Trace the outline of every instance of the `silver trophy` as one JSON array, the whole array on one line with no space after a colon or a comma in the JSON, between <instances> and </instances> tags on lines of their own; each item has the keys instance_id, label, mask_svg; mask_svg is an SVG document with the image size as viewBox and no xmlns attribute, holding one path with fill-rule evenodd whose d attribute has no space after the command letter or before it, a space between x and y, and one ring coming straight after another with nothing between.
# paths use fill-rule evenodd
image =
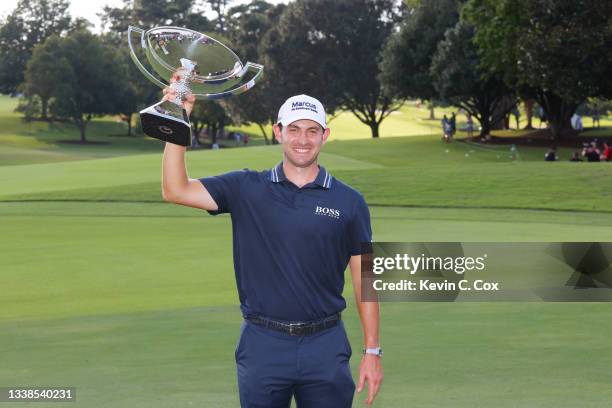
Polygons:
<instances>
[{"instance_id":1,"label":"silver trophy","mask_svg":"<svg viewBox=\"0 0 612 408\"><path fill-rule=\"evenodd\" d=\"M128 30L128 40L131 58L142 73L155 84L162 88L169 87L176 91L176 99L172 101L162 101L141 111L140 115L143 131L148 136L183 146L189 146L191 142L191 127L188 116L181 103L190 93L198 99L218 99L240 94L252 88L263 72L263 65L248 62L244 66L237 55L222 43L204 34L184 28L166 26L153 28L146 31L135 27L130 26ZM178 73L180 80L170 83L173 73Z\"/></svg>"}]
</instances>

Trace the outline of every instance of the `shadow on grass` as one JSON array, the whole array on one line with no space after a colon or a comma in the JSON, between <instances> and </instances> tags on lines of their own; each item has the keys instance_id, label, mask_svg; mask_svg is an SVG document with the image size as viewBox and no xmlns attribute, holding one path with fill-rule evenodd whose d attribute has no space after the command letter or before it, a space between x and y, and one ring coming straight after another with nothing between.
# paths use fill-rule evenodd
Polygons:
<instances>
[{"instance_id":1,"label":"shadow on grass","mask_svg":"<svg viewBox=\"0 0 612 408\"><path fill-rule=\"evenodd\" d=\"M65 139L67 140L58 140L55 142L62 144L68 144L89 145L109 145L112 143L110 142L100 141L84 140L86 141L78 140L69 140Z\"/></svg>"}]
</instances>

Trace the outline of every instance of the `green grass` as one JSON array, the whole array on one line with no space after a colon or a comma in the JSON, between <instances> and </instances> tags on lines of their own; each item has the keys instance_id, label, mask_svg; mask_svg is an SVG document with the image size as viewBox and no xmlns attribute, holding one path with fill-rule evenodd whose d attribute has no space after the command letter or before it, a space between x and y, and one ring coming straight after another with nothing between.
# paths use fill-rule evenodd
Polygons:
<instances>
[{"instance_id":1,"label":"green grass","mask_svg":"<svg viewBox=\"0 0 612 408\"><path fill-rule=\"evenodd\" d=\"M114 203L35 202L0 204L4 228L15 233L2 238L3 292L0 298L0 321L6 320L69 317L82 315L123 313L188 307L230 305L235 303L231 255L231 227L229 217L211 217L202 211L172 206L168 204ZM499 211L462 210L372 207L373 227L376 241L402 241L411 242L456 240L469 241L553 241L563 237L569 241L606 240L612 230L612 214L576 213L572 220L564 212L511 211L502 218Z\"/></svg>"},{"instance_id":2,"label":"green grass","mask_svg":"<svg viewBox=\"0 0 612 408\"><path fill-rule=\"evenodd\" d=\"M438 207L571 210L608 212L611 191L593 186L603 186L612 173L612 166L608 163L548 163L541 161L545 148L519 148L519 160L514 160L508 147L481 148L459 143L448 145L439 142L435 136L388 138L376 140L334 141L327 145L320 159L336 175L361 190L372 205ZM96 160L5 166L0 167L0 179L4 187L0 193L0 201L30 200L131 201L161 201L159 190L160 152L153 154L130 155ZM280 159L279 146L262 146L224 151L196 151L188 153L188 163L191 176L199 177L245 167L260 169L272 166ZM566 149L561 149L559 155L570 154Z\"/></svg>"},{"instance_id":3,"label":"green grass","mask_svg":"<svg viewBox=\"0 0 612 408\"><path fill-rule=\"evenodd\" d=\"M188 406L233 407L238 405L232 356L239 320L231 263L231 229L229 216L209 217L201 211L158 203L36 202L0 204L3 228L13 234L2 238L2 288L0 299L0 347L4 355L0 373L0 384L68 384L77 387L80 407ZM582 403L603 408L611 396L605 376L612 358L608 348L610 304L546 304L530 303L428 304L382 304L382 340L388 357L384 361L386 380L376 405L383 407L497 405L501 406L572 407ZM612 230L612 215L517 210L503 211L372 207L373 225L377 241L499 240L504 241L543 240L606 240ZM345 295L350 300L345 319L354 350L359 350L360 332L349 282ZM569 380L590 393L579 395L565 386ZM357 353L351 362L355 376L359 359Z\"/></svg>"},{"instance_id":4,"label":"green grass","mask_svg":"<svg viewBox=\"0 0 612 408\"><path fill-rule=\"evenodd\" d=\"M122 132L122 126L106 117L92 124L91 140L112 141L106 145L71 145L57 142L78 137L68 126L49 130L44 124L24 124L9 110L11 101L0 96L0 254L0 385L60 385L77 387L78 402L66 407L238 407L233 354L240 322L231 256L231 222L228 216L211 217L202 211L163 203L158 189L162 144L145 138L107 137L108 132ZM552 241L611 241L612 214L607 186L612 170L610 163L543 163L543 148L520 148L516 158L506 146L484 147L460 143L442 144L436 134L420 136L422 122L395 115L380 140L370 140L367 131L341 115L332 122L338 136L326 145L320 161L336 176L361 190L370 204L375 241L492 241L525 242ZM610 304L580 303L383 303L380 335L384 349L385 380L376 407L517 407L607 407L612 396L608 378L612 355L607 345L612 332ZM188 152L189 175L199 177L239 168L266 169L281 160L279 146ZM355 352L350 364L357 375L361 335L348 277L345 295L349 304L344 320ZM428 112L409 104L402 110L426 117ZM359 395L354 406L363 406Z\"/></svg>"},{"instance_id":5,"label":"green grass","mask_svg":"<svg viewBox=\"0 0 612 408\"><path fill-rule=\"evenodd\" d=\"M611 359L607 345L612 331L608 323L611 308L606 304L514 304L424 303L398 304L382 304L385 379L375 406L382 407L496 406L503 407L527 406L532 407L607 407L612 394L609 387L608 376ZM60 406L109 407L182 407L197 406L225 408L238 406L233 354L238 328L236 306L227 306L94 316L3 324L3 367L0 371L2 384L69 384L77 387L78 403ZM353 344L359 344L358 319L351 311L346 317L347 327ZM353 406L365 406L358 395ZM352 361L353 370L359 362L355 352Z\"/></svg>"},{"instance_id":6,"label":"green grass","mask_svg":"<svg viewBox=\"0 0 612 408\"><path fill-rule=\"evenodd\" d=\"M79 141L79 133L76 127L68 123L24 122L21 115L13 111L17 104L17 99L0 95L0 166L9 165L91 159L131 154L149 153L159 150L159 143L152 139L141 136L127 137L127 126L116 119L108 117L96 118L87 126L87 139L95 144L64 143L66 141Z\"/></svg>"}]
</instances>

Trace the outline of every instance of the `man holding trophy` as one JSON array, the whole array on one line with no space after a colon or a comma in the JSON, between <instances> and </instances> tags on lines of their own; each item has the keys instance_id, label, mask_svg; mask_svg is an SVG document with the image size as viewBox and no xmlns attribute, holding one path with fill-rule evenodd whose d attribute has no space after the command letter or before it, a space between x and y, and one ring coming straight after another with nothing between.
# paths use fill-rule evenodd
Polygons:
<instances>
[{"instance_id":1,"label":"man holding trophy","mask_svg":"<svg viewBox=\"0 0 612 408\"><path fill-rule=\"evenodd\" d=\"M235 273L241 309L244 319L235 353L241 407L288 408L293 396L299 408L351 408L355 387L349 365L352 352L341 316L346 303L342 295L345 267L349 265L364 335L364 345L357 390L362 392L367 382L368 390L367 405L373 402L383 378L379 340L379 310L377 302L361 302L361 255L370 252L372 236L368 206L360 193L335 178L317 162L319 153L330 134L323 105L316 99L305 95L292 96L280 108L273 133L283 149L282 161L271 169L259 172L246 169L199 179L189 179L185 164L186 139L183 134L196 98L190 86L199 82L218 95L236 94L250 89L263 67L250 64L259 70L251 80L242 79L249 70L238 63L225 69L203 69L200 57L208 51L210 57L216 50L205 50L173 60L161 68L150 58L171 54L176 50L191 51L194 47L181 48L185 42L197 43L199 47L220 47L214 39L199 37L184 29L164 27L145 32L140 30L142 46L148 46L147 57L156 71L173 68L161 102L141 112L144 128L152 129L149 135L166 141L162 167L162 194L166 201L206 210L212 215L230 213L232 220ZM238 84L242 89L217 92L220 82L224 86Z\"/></svg>"}]
</instances>

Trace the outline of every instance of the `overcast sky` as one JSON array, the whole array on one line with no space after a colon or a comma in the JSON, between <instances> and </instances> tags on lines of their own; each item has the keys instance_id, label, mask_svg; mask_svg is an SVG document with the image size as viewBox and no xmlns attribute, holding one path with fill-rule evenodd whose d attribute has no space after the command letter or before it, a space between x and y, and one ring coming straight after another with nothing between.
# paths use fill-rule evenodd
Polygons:
<instances>
[{"instance_id":1,"label":"overcast sky","mask_svg":"<svg viewBox=\"0 0 612 408\"><path fill-rule=\"evenodd\" d=\"M95 24L95 32L99 31L100 25L100 21L96 14L102 11L103 8L106 4L117 8L123 4L123 0L71 0L70 12L73 17L83 17ZM0 18L10 13L16 6L19 0L0 0ZM249 3L251 0L234 0L229 6L244 3ZM286 3L290 0L266 0L272 4Z\"/></svg>"}]
</instances>

